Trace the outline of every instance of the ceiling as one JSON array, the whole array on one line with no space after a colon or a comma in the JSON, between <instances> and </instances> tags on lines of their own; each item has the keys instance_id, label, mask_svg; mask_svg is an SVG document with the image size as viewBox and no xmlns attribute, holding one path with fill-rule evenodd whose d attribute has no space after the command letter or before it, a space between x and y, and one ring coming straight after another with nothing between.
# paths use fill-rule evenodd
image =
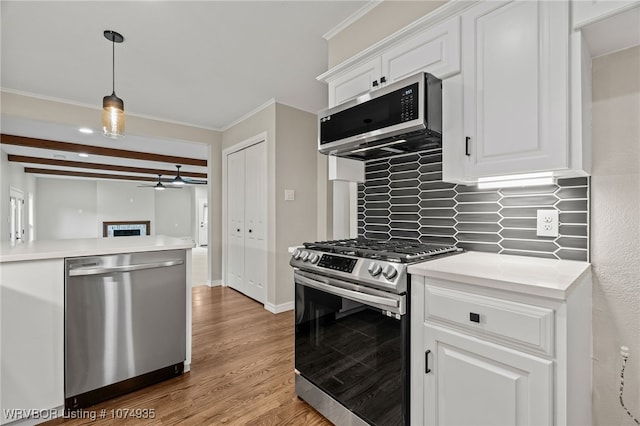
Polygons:
<instances>
[{"instance_id":1,"label":"ceiling","mask_svg":"<svg viewBox=\"0 0 640 426\"><path fill-rule=\"evenodd\" d=\"M99 122L102 97L111 93L112 69L112 44L103 37L103 30L112 29L126 37L124 43L115 45L115 92L125 103L126 114L151 118L221 131L257 108L272 100L314 113L327 106L327 88L314 77L327 70L327 43L323 35L369 4L370 0L346 1L107 1L4 1L0 2L1 34L1 90L97 108L96 128ZM2 116L2 133L109 147L113 142L98 134L82 135L75 128ZM207 147L182 141L159 141L127 135L127 150L173 154L195 158L207 158ZM77 154L25 148L2 144L3 151L13 155L42 156L66 155L68 160L113 164L138 164L125 158L93 156L89 159L77 158ZM185 166L183 170L207 171L199 166ZM146 163L140 167L161 166Z\"/></svg>"}]
</instances>

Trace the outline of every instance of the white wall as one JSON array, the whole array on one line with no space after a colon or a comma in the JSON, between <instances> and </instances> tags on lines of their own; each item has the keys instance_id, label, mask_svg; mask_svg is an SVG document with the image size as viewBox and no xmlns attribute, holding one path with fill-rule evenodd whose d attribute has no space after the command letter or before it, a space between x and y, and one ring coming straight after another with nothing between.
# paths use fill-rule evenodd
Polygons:
<instances>
[{"instance_id":1,"label":"white wall","mask_svg":"<svg viewBox=\"0 0 640 426\"><path fill-rule=\"evenodd\" d=\"M623 410L618 399L621 363L620 346L629 346L631 353L625 372L624 398L626 406L640 418L640 46L595 59L592 66L593 87L593 175L591 181L591 258L594 274L593 305L593 416L595 425L630 425L634 424Z\"/></svg>"},{"instance_id":2,"label":"white wall","mask_svg":"<svg viewBox=\"0 0 640 426\"><path fill-rule=\"evenodd\" d=\"M190 237L196 242L195 228L193 218L193 187L189 186L180 190L169 189L162 191L153 191L155 196L155 220L156 234L178 237Z\"/></svg>"},{"instance_id":3,"label":"white wall","mask_svg":"<svg viewBox=\"0 0 640 426\"><path fill-rule=\"evenodd\" d=\"M193 187L186 187L180 190L155 191L151 188L139 188L140 183L131 182L82 180L78 179L36 178L37 195L36 200L36 218L38 229L37 233L38 239L58 239L103 237L103 221L151 220L151 234L181 237L193 237L192 212Z\"/></svg>"},{"instance_id":4,"label":"white wall","mask_svg":"<svg viewBox=\"0 0 640 426\"><path fill-rule=\"evenodd\" d=\"M98 222L96 198L96 181L90 180L64 179L36 178L36 235L38 240L81 238L89 238L101 236L98 232Z\"/></svg>"}]
</instances>

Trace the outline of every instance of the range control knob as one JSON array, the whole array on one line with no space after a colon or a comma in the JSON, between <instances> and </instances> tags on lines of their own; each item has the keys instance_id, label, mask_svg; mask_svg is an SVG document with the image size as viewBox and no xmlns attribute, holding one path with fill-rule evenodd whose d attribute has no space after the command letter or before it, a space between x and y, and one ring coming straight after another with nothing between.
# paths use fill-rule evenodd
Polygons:
<instances>
[{"instance_id":1,"label":"range control knob","mask_svg":"<svg viewBox=\"0 0 640 426\"><path fill-rule=\"evenodd\" d=\"M368 272L369 272L371 276L375 277L379 275L382 271L382 267L377 263L375 262L371 262L368 267Z\"/></svg>"},{"instance_id":2,"label":"range control knob","mask_svg":"<svg viewBox=\"0 0 640 426\"><path fill-rule=\"evenodd\" d=\"M318 262L319 258L319 256L317 254L313 253L309 256L309 262L313 263L311 264L316 264Z\"/></svg>"},{"instance_id":3,"label":"range control knob","mask_svg":"<svg viewBox=\"0 0 640 426\"><path fill-rule=\"evenodd\" d=\"M309 259L310 253L306 251L303 251L301 255L301 259L304 263L305 262Z\"/></svg>"},{"instance_id":4,"label":"range control knob","mask_svg":"<svg viewBox=\"0 0 640 426\"><path fill-rule=\"evenodd\" d=\"M295 260L299 260L301 256L302 253L301 250L297 249L293 252L293 257Z\"/></svg>"},{"instance_id":5,"label":"range control knob","mask_svg":"<svg viewBox=\"0 0 640 426\"><path fill-rule=\"evenodd\" d=\"M386 279L391 280L397 275L397 271L395 267L392 265L387 265L382 272L383 275Z\"/></svg>"}]
</instances>

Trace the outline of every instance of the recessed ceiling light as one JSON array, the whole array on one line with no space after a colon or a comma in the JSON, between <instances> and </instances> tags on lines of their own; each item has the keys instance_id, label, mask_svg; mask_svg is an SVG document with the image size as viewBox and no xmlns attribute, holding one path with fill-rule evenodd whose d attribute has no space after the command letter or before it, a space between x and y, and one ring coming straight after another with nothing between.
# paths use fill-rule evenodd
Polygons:
<instances>
[{"instance_id":1,"label":"recessed ceiling light","mask_svg":"<svg viewBox=\"0 0 640 426\"><path fill-rule=\"evenodd\" d=\"M85 153L79 153L78 155L81 157L85 158L89 157L89 154Z\"/></svg>"},{"instance_id":2,"label":"recessed ceiling light","mask_svg":"<svg viewBox=\"0 0 640 426\"><path fill-rule=\"evenodd\" d=\"M89 128L86 127L78 128L79 132L86 134L92 134L93 132L93 130Z\"/></svg>"}]
</instances>

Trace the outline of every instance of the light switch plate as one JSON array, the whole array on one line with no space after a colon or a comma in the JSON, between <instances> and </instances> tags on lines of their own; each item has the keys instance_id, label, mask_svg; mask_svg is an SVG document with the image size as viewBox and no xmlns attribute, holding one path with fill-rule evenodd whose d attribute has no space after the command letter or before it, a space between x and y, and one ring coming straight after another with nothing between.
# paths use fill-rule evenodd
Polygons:
<instances>
[{"instance_id":1,"label":"light switch plate","mask_svg":"<svg viewBox=\"0 0 640 426\"><path fill-rule=\"evenodd\" d=\"M559 234L559 218L558 211L554 209L555 210L537 210L537 231L535 235L545 237L557 237Z\"/></svg>"},{"instance_id":2,"label":"light switch plate","mask_svg":"<svg viewBox=\"0 0 640 426\"><path fill-rule=\"evenodd\" d=\"M285 195L284 200L287 201L291 201L295 200L295 190L291 189L285 189Z\"/></svg>"}]
</instances>

